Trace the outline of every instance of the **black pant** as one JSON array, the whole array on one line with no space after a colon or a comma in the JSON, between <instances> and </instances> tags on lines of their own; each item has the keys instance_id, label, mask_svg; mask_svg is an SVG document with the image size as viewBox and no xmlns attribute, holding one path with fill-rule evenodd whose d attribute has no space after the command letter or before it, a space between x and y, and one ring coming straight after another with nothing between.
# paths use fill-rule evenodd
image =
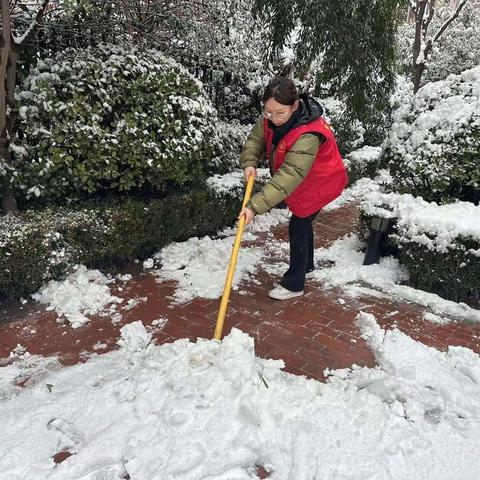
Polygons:
<instances>
[{"instance_id":1,"label":"black pant","mask_svg":"<svg viewBox=\"0 0 480 480\"><path fill-rule=\"evenodd\" d=\"M314 247L313 222L319 212L317 212L303 219L292 214L289 226L290 256L290 266L287 272L283 276L280 285L289 290L295 292L304 290L305 278L306 272L314 270Z\"/></svg>"}]
</instances>

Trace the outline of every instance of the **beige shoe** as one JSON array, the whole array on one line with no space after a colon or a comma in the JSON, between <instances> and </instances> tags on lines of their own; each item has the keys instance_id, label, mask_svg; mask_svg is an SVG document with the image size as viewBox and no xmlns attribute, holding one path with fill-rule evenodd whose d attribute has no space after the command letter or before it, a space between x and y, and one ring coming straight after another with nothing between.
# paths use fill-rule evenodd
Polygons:
<instances>
[{"instance_id":1,"label":"beige shoe","mask_svg":"<svg viewBox=\"0 0 480 480\"><path fill-rule=\"evenodd\" d=\"M301 296L304 294L304 290L300 291L294 292L287 289L280 285L278 285L268 293L268 297L278 300L285 300Z\"/></svg>"}]
</instances>

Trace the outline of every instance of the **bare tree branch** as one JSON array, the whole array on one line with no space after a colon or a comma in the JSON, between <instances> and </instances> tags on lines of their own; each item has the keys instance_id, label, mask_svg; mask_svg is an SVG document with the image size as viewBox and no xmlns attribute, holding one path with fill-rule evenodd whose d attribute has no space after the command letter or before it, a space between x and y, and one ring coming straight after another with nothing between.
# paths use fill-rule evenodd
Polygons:
<instances>
[{"instance_id":1,"label":"bare tree branch","mask_svg":"<svg viewBox=\"0 0 480 480\"><path fill-rule=\"evenodd\" d=\"M21 37L17 38L13 37L14 42L18 49L21 49L24 45L28 44L31 39L36 33L38 26L41 22L46 8L50 0L44 0L36 15L34 19L31 23L26 32Z\"/></svg>"},{"instance_id":2,"label":"bare tree branch","mask_svg":"<svg viewBox=\"0 0 480 480\"><path fill-rule=\"evenodd\" d=\"M452 16L445 22L435 36L432 42L436 42L450 24L451 23L458 17L461 11L466 4L468 0L461 0L456 10Z\"/></svg>"}]
</instances>

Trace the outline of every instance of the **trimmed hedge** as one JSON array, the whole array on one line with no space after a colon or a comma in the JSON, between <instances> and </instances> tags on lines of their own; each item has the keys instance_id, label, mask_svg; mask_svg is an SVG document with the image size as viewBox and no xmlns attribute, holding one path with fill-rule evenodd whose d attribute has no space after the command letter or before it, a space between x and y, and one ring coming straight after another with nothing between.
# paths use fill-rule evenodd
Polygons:
<instances>
[{"instance_id":1,"label":"trimmed hedge","mask_svg":"<svg viewBox=\"0 0 480 480\"><path fill-rule=\"evenodd\" d=\"M90 201L78 207L50 207L41 211L28 210L21 217L7 216L0 218L0 296L10 298L35 292L47 281L70 274L76 264L84 264L90 268L99 268L114 271L137 258L145 258L172 241L182 241L193 236L201 236L213 234L223 227L234 223L241 207L238 191L218 192L203 186L189 193L176 194L160 199L141 200L133 198Z\"/></svg>"},{"instance_id":2,"label":"trimmed hedge","mask_svg":"<svg viewBox=\"0 0 480 480\"><path fill-rule=\"evenodd\" d=\"M409 286L437 294L442 297L457 302L464 302L476 309L480 307L480 240L477 236L447 231L447 235L436 235L425 226L409 221L408 217L412 211L427 207L449 208L449 206L440 206L425 202L420 198L416 198L414 202L409 202L410 206L402 205L402 197L412 197L408 195L374 193L366 196L361 203L361 212L359 225L357 231L361 240L367 240L371 220L373 216L391 219L388 231L388 235L381 252L383 256L394 256L407 268L409 275ZM458 218L459 224L466 221L465 218Z\"/></svg>"}]
</instances>

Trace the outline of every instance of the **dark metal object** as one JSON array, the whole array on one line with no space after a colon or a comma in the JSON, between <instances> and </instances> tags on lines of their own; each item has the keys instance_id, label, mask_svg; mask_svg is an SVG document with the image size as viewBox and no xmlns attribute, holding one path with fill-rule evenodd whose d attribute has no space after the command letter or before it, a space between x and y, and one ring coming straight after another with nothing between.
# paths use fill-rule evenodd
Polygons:
<instances>
[{"instance_id":1,"label":"dark metal object","mask_svg":"<svg viewBox=\"0 0 480 480\"><path fill-rule=\"evenodd\" d=\"M370 232L367 244L363 265L369 265L379 263L379 259L381 255L381 251L382 245L387 235L388 227L390 222L390 218L373 217L370 226Z\"/></svg>"}]
</instances>

